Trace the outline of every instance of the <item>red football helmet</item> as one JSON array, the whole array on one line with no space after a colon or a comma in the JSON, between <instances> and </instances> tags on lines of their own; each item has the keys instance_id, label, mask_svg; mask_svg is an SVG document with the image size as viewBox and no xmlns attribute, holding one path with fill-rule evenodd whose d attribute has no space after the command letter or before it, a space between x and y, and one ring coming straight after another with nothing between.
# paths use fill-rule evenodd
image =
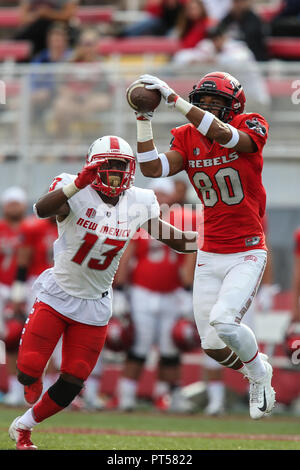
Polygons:
<instances>
[{"instance_id":1,"label":"red football helmet","mask_svg":"<svg viewBox=\"0 0 300 470\"><path fill-rule=\"evenodd\" d=\"M136 164L133 152L129 144L122 138L115 136L104 136L93 142L88 151L86 162L89 163L95 160L102 160L102 164L98 167L98 173L95 181L91 186L96 190L110 197L118 196L124 191L132 186L134 179Z\"/></svg>"},{"instance_id":2,"label":"red football helmet","mask_svg":"<svg viewBox=\"0 0 300 470\"><path fill-rule=\"evenodd\" d=\"M132 346L134 339L134 329L133 324L129 315L124 315L121 317L112 317L109 322L107 331L107 335L105 345L109 350L116 352L126 351Z\"/></svg>"},{"instance_id":3,"label":"red football helmet","mask_svg":"<svg viewBox=\"0 0 300 470\"><path fill-rule=\"evenodd\" d=\"M200 338L196 326L194 322L185 318L179 318L176 322L172 330L172 338L175 344L180 351L184 352L188 352L200 347L201 345Z\"/></svg>"},{"instance_id":4,"label":"red football helmet","mask_svg":"<svg viewBox=\"0 0 300 470\"><path fill-rule=\"evenodd\" d=\"M224 72L214 72L207 74L195 85L189 95L189 100L193 105L205 110L211 111L214 110L219 110L219 119L224 122L228 122L232 120L235 115L243 112L245 107L246 98L242 86L236 78L229 74ZM200 102L201 98L205 95L223 97L226 101L225 106L215 105L202 105Z\"/></svg>"},{"instance_id":5,"label":"red football helmet","mask_svg":"<svg viewBox=\"0 0 300 470\"><path fill-rule=\"evenodd\" d=\"M285 350L287 354L290 358L293 358L294 352L295 354L298 350L298 354L295 355L300 358L300 322L294 322L289 326L285 339Z\"/></svg>"}]
</instances>

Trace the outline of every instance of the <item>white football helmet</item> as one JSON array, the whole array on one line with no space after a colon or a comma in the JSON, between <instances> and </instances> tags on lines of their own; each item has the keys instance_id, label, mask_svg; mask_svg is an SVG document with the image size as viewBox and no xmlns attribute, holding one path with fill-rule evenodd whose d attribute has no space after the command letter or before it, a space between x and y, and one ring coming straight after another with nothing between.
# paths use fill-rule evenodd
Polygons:
<instances>
[{"instance_id":1,"label":"white football helmet","mask_svg":"<svg viewBox=\"0 0 300 470\"><path fill-rule=\"evenodd\" d=\"M95 160L102 160L103 162L99 167L97 177L92 186L96 190L101 192L110 197L116 196L125 190L130 188L134 182L134 178L136 165L133 151L128 143L120 137L107 135L100 138L93 142L89 148L86 160L89 163Z\"/></svg>"}]
</instances>

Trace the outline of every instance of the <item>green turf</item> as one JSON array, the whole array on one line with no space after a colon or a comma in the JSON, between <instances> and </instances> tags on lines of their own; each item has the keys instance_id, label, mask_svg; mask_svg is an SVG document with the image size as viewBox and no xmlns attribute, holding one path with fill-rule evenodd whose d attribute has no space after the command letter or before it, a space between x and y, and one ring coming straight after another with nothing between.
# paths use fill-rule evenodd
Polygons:
<instances>
[{"instance_id":1,"label":"green turf","mask_svg":"<svg viewBox=\"0 0 300 470\"><path fill-rule=\"evenodd\" d=\"M258 421L254 421L242 416L227 416L223 418L206 418L200 415L182 416L155 414L149 412L141 413L127 413L109 412L95 413L73 412L67 411L54 416L39 425L33 439L40 449L83 450L142 450L227 450L231 449L238 450L261 449L268 450L295 449L300 450L300 442L266 440L229 439L189 437L138 436L110 435L107 430L185 432L225 433L252 434L300 434L300 420L293 418L283 418L273 417ZM0 407L0 449L14 449L14 444L8 437L6 430L13 419L24 412L24 410ZM106 430L105 434L78 434L79 428L100 429ZM66 434L54 432L38 432L46 429L55 431L60 427L74 429L74 434Z\"/></svg>"}]
</instances>

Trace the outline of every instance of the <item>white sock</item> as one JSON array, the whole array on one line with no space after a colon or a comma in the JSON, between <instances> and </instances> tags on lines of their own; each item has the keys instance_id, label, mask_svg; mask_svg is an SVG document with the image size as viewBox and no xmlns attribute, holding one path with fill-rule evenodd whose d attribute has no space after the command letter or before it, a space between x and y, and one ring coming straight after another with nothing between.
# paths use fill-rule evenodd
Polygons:
<instances>
[{"instance_id":1,"label":"white sock","mask_svg":"<svg viewBox=\"0 0 300 470\"><path fill-rule=\"evenodd\" d=\"M20 383L15 375L11 375L9 378L9 388L8 393L10 393L22 400L24 396L24 388L22 384Z\"/></svg>"},{"instance_id":2,"label":"white sock","mask_svg":"<svg viewBox=\"0 0 300 470\"><path fill-rule=\"evenodd\" d=\"M155 385L154 394L154 398L156 399L168 393L169 393L170 389L169 385L167 382L163 381L157 381Z\"/></svg>"},{"instance_id":3,"label":"white sock","mask_svg":"<svg viewBox=\"0 0 300 470\"><path fill-rule=\"evenodd\" d=\"M121 409L135 406L136 400L137 381L124 377L122 377L119 382L118 388L118 392L119 406Z\"/></svg>"},{"instance_id":4,"label":"white sock","mask_svg":"<svg viewBox=\"0 0 300 470\"><path fill-rule=\"evenodd\" d=\"M207 389L208 399L209 403L215 403L218 405L223 405L224 403L225 391L225 387L223 382L221 381L209 381L207 384Z\"/></svg>"},{"instance_id":5,"label":"white sock","mask_svg":"<svg viewBox=\"0 0 300 470\"><path fill-rule=\"evenodd\" d=\"M93 401L94 400L99 396L98 391L99 393L100 378L97 376L89 376L85 383L84 391L83 394L85 398L89 401Z\"/></svg>"},{"instance_id":6,"label":"white sock","mask_svg":"<svg viewBox=\"0 0 300 470\"><path fill-rule=\"evenodd\" d=\"M32 428L38 424L33 417L32 408L30 408L20 417L17 423L17 424L21 426L21 428L23 427L27 429L31 429Z\"/></svg>"},{"instance_id":7,"label":"white sock","mask_svg":"<svg viewBox=\"0 0 300 470\"><path fill-rule=\"evenodd\" d=\"M247 375L252 379L256 381L261 379L265 376L266 372L266 368L265 367L264 362L261 358L259 352L253 359L248 362L244 363L247 370Z\"/></svg>"}]
</instances>

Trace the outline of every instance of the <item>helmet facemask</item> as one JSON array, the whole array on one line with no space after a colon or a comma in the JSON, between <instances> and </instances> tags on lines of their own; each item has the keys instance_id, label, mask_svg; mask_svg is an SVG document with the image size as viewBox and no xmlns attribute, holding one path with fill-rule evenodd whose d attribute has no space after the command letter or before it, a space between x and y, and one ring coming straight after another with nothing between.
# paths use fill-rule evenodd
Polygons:
<instances>
[{"instance_id":1,"label":"helmet facemask","mask_svg":"<svg viewBox=\"0 0 300 470\"><path fill-rule=\"evenodd\" d=\"M114 197L119 196L122 192L131 187L134 181L135 165L135 161L134 157L128 155L118 154L110 155L112 154L101 154L92 156L92 161L97 160L103 160L100 166L99 166L96 179L92 185L93 188L109 197Z\"/></svg>"},{"instance_id":2,"label":"helmet facemask","mask_svg":"<svg viewBox=\"0 0 300 470\"><path fill-rule=\"evenodd\" d=\"M233 97L221 92L216 92L196 89L196 85L193 90L189 95L189 101L195 106L206 111L212 112L215 111L219 111L219 115L217 117L223 122L229 122L232 118L231 113L236 114L240 106L238 101ZM222 98L226 101L224 105L210 104L200 104L201 99L205 96L214 96L220 98Z\"/></svg>"}]
</instances>

